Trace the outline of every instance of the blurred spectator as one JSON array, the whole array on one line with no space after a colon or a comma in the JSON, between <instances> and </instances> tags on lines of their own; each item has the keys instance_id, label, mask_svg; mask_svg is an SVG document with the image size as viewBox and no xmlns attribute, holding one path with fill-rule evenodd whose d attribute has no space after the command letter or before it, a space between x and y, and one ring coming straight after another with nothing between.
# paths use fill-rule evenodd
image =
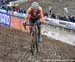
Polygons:
<instances>
[{"instance_id":1,"label":"blurred spectator","mask_svg":"<svg viewBox=\"0 0 75 62\"><path fill-rule=\"evenodd\" d=\"M55 13L53 13L50 15L52 16L50 17L55 19L56 17Z\"/></svg>"},{"instance_id":2,"label":"blurred spectator","mask_svg":"<svg viewBox=\"0 0 75 62\"><path fill-rule=\"evenodd\" d=\"M48 13L46 12L42 14L45 16L43 17L48 17Z\"/></svg>"},{"instance_id":3,"label":"blurred spectator","mask_svg":"<svg viewBox=\"0 0 75 62\"><path fill-rule=\"evenodd\" d=\"M66 16L67 21L70 22L70 16Z\"/></svg>"},{"instance_id":4,"label":"blurred spectator","mask_svg":"<svg viewBox=\"0 0 75 62\"><path fill-rule=\"evenodd\" d=\"M20 8L18 12L22 13L26 13L26 11L25 10Z\"/></svg>"},{"instance_id":5,"label":"blurred spectator","mask_svg":"<svg viewBox=\"0 0 75 62\"><path fill-rule=\"evenodd\" d=\"M0 7L2 4L2 0L0 0Z\"/></svg>"},{"instance_id":6,"label":"blurred spectator","mask_svg":"<svg viewBox=\"0 0 75 62\"><path fill-rule=\"evenodd\" d=\"M19 10L19 6L16 6L15 9L18 13Z\"/></svg>"},{"instance_id":7,"label":"blurred spectator","mask_svg":"<svg viewBox=\"0 0 75 62\"><path fill-rule=\"evenodd\" d=\"M51 14L53 9L50 5L49 10L50 16Z\"/></svg>"},{"instance_id":8,"label":"blurred spectator","mask_svg":"<svg viewBox=\"0 0 75 62\"><path fill-rule=\"evenodd\" d=\"M59 14L57 14L57 19L62 20L63 20L63 17Z\"/></svg>"},{"instance_id":9,"label":"blurred spectator","mask_svg":"<svg viewBox=\"0 0 75 62\"><path fill-rule=\"evenodd\" d=\"M23 9L23 13L26 13L26 10Z\"/></svg>"},{"instance_id":10,"label":"blurred spectator","mask_svg":"<svg viewBox=\"0 0 75 62\"><path fill-rule=\"evenodd\" d=\"M1 5L1 8L5 10L8 10L8 6L4 5Z\"/></svg>"},{"instance_id":11,"label":"blurred spectator","mask_svg":"<svg viewBox=\"0 0 75 62\"><path fill-rule=\"evenodd\" d=\"M17 0L9 0L9 2L15 1Z\"/></svg>"},{"instance_id":12,"label":"blurred spectator","mask_svg":"<svg viewBox=\"0 0 75 62\"><path fill-rule=\"evenodd\" d=\"M67 17L65 15L63 18L64 21L67 21Z\"/></svg>"},{"instance_id":13,"label":"blurred spectator","mask_svg":"<svg viewBox=\"0 0 75 62\"><path fill-rule=\"evenodd\" d=\"M75 16L74 18L74 23L75 21Z\"/></svg>"},{"instance_id":14,"label":"blurred spectator","mask_svg":"<svg viewBox=\"0 0 75 62\"><path fill-rule=\"evenodd\" d=\"M20 8L18 12L22 13L22 9Z\"/></svg>"},{"instance_id":15,"label":"blurred spectator","mask_svg":"<svg viewBox=\"0 0 75 62\"><path fill-rule=\"evenodd\" d=\"M50 5L49 7L49 17L51 18L52 13L53 9Z\"/></svg>"},{"instance_id":16,"label":"blurred spectator","mask_svg":"<svg viewBox=\"0 0 75 62\"><path fill-rule=\"evenodd\" d=\"M75 22L75 18L72 14L72 16L70 16L70 20L71 22Z\"/></svg>"},{"instance_id":17,"label":"blurred spectator","mask_svg":"<svg viewBox=\"0 0 75 62\"><path fill-rule=\"evenodd\" d=\"M57 17L57 19L70 22L75 22L75 18L72 14L72 16L62 16L58 14Z\"/></svg>"},{"instance_id":18,"label":"blurred spectator","mask_svg":"<svg viewBox=\"0 0 75 62\"><path fill-rule=\"evenodd\" d=\"M7 0L3 0L1 1L2 5L6 5L10 2Z\"/></svg>"},{"instance_id":19,"label":"blurred spectator","mask_svg":"<svg viewBox=\"0 0 75 62\"><path fill-rule=\"evenodd\" d=\"M15 7L11 7L12 12L13 11L16 11Z\"/></svg>"}]
</instances>

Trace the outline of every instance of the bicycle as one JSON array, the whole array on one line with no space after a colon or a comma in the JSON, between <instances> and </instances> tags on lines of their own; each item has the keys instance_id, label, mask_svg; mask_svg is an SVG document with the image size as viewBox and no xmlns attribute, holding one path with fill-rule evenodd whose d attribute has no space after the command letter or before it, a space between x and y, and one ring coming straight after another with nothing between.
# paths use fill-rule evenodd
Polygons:
<instances>
[{"instance_id":1,"label":"bicycle","mask_svg":"<svg viewBox=\"0 0 75 62\"><path fill-rule=\"evenodd\" d=\"M24 25L23 23L24 26L26 30L26 27L25 26L28 25L32 26L30 30L32 32L30 33L31 35L32 40L31 45L31 51L32 55L33 55L37 54L39 49L38 48L39 36L39 30L38 26L42 23L36 22L33 24L28 24Z\"/></svg>"}]
</instances>

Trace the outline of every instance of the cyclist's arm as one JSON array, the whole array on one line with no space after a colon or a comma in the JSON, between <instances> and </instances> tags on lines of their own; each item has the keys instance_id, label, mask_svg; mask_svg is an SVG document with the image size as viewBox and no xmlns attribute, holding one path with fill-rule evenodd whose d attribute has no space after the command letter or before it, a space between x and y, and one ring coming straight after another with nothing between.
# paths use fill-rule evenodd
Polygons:
<instances>
[{"instance_id":1,"label":"cyclist's arm","mask_svg":"<svg viewBox=\"0 0 75 62\"><path fill-rule=\"evenodd\" d=\"M24 23L28 23L29 18L31 9L32 8L28 8L25 18L25 19Z\"/></svg>"},{"instance_id":2,"label":"cyclist's arm","mask_svg":"<svg viewBox=\"0 0 75 62\"><path fill-rule=\"evenodd\" d=\"M39 7L40 11L40 21L43 22L44 20L43 12L41 7Z\"/></svg>"}]
</instances>

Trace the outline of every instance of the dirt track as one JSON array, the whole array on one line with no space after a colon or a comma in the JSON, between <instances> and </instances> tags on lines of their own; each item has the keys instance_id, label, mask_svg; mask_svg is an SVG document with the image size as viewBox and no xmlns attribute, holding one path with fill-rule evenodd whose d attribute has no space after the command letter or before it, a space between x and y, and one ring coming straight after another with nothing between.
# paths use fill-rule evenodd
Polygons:
<instances>
[{"instance_id":1,"label":"dirt track","mask_svg":"<svg viewBox=\"0 0 75 62\"><path fill-rule=\"evenodd\" d=\"M65 59L71 59L69 61L60 61L61 62L75 62L75 61L70 61L72 59L75 60L75 46L73 46L66 44L63 43L58 41L59 40L50 39L52 38L48 39L45 35L44 37L43 35L44 41L40 43L40 48L39 46L40 50L39 53L36 58L33 58L30 51L30 42L31 44L30 38L27 33L16 30L9 28L1 27L0 25L0 62L47 62L47 58L48 60L52 60L52 61L49 61L52 62L56 62L54 61L53 60L56 59L56 60ZM58 61L57 61L58 62L60 62Z\"/></svg>"}]
</instances>

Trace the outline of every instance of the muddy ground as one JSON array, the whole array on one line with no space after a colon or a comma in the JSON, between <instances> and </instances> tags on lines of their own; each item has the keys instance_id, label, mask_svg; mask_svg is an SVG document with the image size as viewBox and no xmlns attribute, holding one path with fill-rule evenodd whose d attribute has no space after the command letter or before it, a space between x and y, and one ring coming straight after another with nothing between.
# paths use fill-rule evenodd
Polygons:
<instances>
[{"instance_id":1,"label":"muddy ground","mask_svg":"<svg viewBox=\"0 0 75 62\"><path fill-rule=\"evenodd\" d=\"M75 61L75 46L74 46L60 42L60 41L52 39L53 38L48 38L45 36L43 36L43 40L45 41L39 43L39 53L35 56L37 57L33 57L31 54L30 47L31 41L30 37L27 33L23 32L13 29L0 26L0 62L75 62L74 59Z\"/></svg>"}]
</instances>

